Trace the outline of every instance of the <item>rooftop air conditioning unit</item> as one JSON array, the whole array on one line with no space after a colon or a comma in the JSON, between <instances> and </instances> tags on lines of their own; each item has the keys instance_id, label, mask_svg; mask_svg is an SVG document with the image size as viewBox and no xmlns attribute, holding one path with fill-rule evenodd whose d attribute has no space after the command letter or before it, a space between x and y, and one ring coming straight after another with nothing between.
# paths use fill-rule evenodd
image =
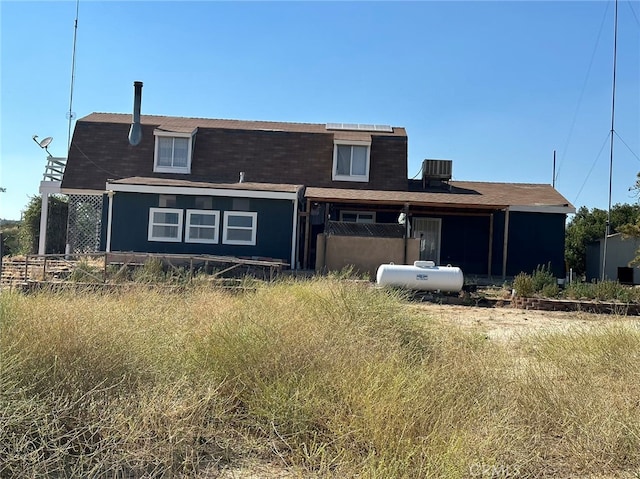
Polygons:
<instances>
[{"instance_id":1,"label":"rooftop air conditioning unit","mask_svg":"<svg viewBox=\"0 0 640 479\"><path fill-rule=\"evenodd\" d=\"M452 160L425 159L422 164L422 174L423 180L432 180L449 181L452 177Z\"/></svg>"}]
</instances>

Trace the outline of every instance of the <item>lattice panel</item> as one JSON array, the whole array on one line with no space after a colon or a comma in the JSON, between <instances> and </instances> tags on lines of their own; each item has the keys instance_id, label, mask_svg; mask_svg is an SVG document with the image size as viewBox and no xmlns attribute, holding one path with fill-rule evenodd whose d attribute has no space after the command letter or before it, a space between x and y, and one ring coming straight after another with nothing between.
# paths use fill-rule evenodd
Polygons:
<instances>
[{"instance_id":1,"label":"lattice panel","mask_svg":"<svg viewBox=\"0 0 640 479\"><path fill-rule=\"evenodd\" d=\"M70 246L70 253L89 253L99 251L100 244L103 198L103 195L69 195L69 202L68 225L68 242Z\"/></svg>"}]
</instances>

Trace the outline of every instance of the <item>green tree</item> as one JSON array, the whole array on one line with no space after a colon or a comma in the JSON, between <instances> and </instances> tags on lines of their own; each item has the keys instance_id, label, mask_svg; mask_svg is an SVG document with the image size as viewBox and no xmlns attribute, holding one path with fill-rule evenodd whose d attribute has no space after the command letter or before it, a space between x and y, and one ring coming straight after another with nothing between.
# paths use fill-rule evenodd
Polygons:
<instances>
[{"instance_id":1,"label":"green tree","mask_svg":"<svg viewBox=\"0 0 640 479\"><path fill-rule=\"evenodd\" d=\"M586 272L586 247L588 243L603 238L606 230L607 211L596 208L590 210L584 206L579 208L569 223L566 230L565 253L568 268L572 268L579 276ZM621 232L623 225L635 224L640 222L640 205L616 204L611 208L611 222L610 229L611 233Z\"/></svg>"},{"instance_id":2,"label":"green tree","mask_svg":"<svg viewBox=\"0 0 640 479\"><path fill-rule=\"evenodd\" d=\"M66 197L53 195L49 198L48 207L47 242L45 249L45 253L64 253L66 241L66 230L68 211L68 203ZM23 214L23 219L19 229L18 237L19 247L19 252L23 254L33 254L38 252L38 247L40 228L41 200L40 196L32 196Z\"/></svg>"},{"instance_id":3,"label":"green tree","mask_svg":"<svg viewBox=\"0 0 640 479\"><path fill-rule=\"evenodd\" d=\"M18 234L20 222L19 221L5 220L0 220L0 232L2 235L2 250L1 254L4 256L10 256L15 254L19 251L18 238Z\"/></svg>"}]
</instances>

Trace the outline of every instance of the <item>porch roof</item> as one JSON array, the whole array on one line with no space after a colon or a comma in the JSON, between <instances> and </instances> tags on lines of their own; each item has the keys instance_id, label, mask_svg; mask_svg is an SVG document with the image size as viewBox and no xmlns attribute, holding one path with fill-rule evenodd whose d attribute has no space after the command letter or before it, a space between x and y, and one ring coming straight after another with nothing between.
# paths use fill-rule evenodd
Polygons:
<instances>
[{"instance_id":1,"label":"porch roof","mask_svg":"<svg viewBox=\"0 0 640 479\"><path fill-rule=\"evenodd\" d=\"M305 196L309 201L331 202L359 204L396 205L405 204L430 207L463 209L468 208L494 210L506 209L526 211L540 211L558 213L575 213L573 205L550 185L538 184L452 181L449 189L427 189L420 191L390 191L308 187L305 192Z\"/></svg>"}]
</instances>

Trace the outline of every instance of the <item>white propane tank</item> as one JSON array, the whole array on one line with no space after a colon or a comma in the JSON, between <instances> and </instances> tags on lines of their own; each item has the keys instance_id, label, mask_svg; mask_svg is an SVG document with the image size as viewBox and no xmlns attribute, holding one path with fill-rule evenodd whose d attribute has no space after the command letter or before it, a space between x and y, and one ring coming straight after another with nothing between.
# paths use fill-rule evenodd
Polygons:
<instances>
[{"instance_id":1,"label":"white propane tank","mask_svg":"<svg viewBox=\"0 0 640 479\"><path fill-rule=\"evenodd\" d=\"M413 265L382 264L377 268L376 281L379 286L394 286L420 290L450 292L458 292L463 288L464 279L462 271L459 267L445 266L436 266L433 261L415 261Z\"/></svg>"}]
</instances>

